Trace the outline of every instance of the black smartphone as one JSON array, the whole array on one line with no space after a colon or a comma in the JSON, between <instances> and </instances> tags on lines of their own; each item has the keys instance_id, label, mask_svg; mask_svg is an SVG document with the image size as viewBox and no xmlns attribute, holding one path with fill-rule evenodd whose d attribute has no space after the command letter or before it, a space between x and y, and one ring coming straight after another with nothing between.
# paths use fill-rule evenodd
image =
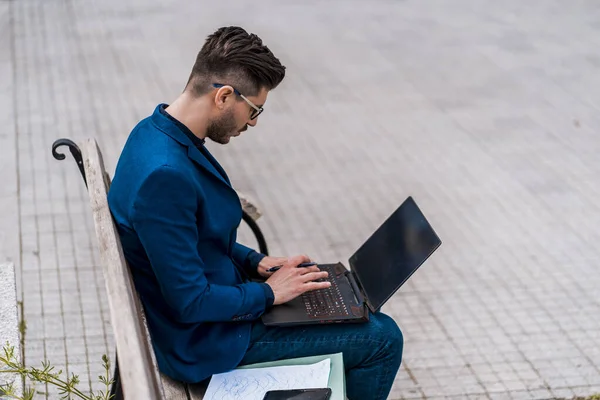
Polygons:
<instances>
[{"instance_id":1,"label":"black smartphone","mask_svg":"<svg viewBox=\"0 0 600 400\"><path fill-rule=\"evenodd\" d=\"M332 393L331 388L321 388L317 389L307 389L285 390L278 390L268 391L263 399L264 400L329 400Z\"/></svg>"}]
</instances>

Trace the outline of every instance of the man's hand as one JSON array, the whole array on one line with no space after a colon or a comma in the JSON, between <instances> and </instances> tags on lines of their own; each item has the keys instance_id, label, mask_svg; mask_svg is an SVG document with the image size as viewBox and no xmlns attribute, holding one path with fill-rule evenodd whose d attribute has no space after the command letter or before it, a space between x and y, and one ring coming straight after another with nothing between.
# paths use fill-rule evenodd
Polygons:
<instances>
[{"instance_id":1,"label":"man's hand","mask_svg":"<svg viewBox=\"0 0 600 400\"><path fill-rule=\"evenodd\" d=\"M274 305L282 304L291 300L308 291L322 289L330 287L331 283L327 281L325 282L313 282L316 280L325 278L329 275L326 271L321 272L317 266L301 268L297 268L297 265L303 262L310 262L309 258L305 256L298 256L287 259L283 258L286 262L276 264L272 266L283 265L283 267L274 273L265 273L271 275L266 282L272 288L274 295Z\"/></svg>"},{"instance_id":2,"label":"man's hand","mask_svg":"<svg viewBox=\"0 0 600 400\"><path fill-rule=\"evenodd\" d=\"M267 272L267 270L273 267L280 266L292 266L296 267L298 264L311 261L309 257L305 255L300 255L292 257L275 257L267 256L263 258L260 262L258 266L258 271L259 275L265 278L268 278L273 275L273 272Z\"/></svg>"}]
</instances>

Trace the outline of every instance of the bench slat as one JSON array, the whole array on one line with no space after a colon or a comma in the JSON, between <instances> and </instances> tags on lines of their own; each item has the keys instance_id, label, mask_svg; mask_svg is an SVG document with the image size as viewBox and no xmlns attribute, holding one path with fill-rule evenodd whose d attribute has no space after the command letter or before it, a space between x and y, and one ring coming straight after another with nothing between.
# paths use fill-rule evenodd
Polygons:
<instances>
[{"instance_id":1,"label":"bench slat","mask_svg":"<svg viewBox=\"0 0 600 400\"><path fill-rule=\"evenodd\" d=\"M174 380L163 374L161 374L161 379L164 391L165 397L168 400L189 400L186 390L185 384L181 382Z\"/></svg>"},{"instance_id":2,"label":"bench slat","mask_svg":"<svg viewBox=\"0 0 600 400\"><path fill-rule=\"evenodd\" d=\"M152 367L155 372L159 374L159 378L163 389L165 400L189 400L186 390L185 383L176 381L169 377L163 374L159 371L154 351L151 352L152 363ZM149 331L145 314L143 307L140 302L141 313L140 318L142 322L145 337L150 344L152 343L150 333ZM110 185L110 179L107 174L108 181ZM136 291L136 297L138 297Z\"/></svg>"},{"instance_id":3,"label":"bench slat","mask_svg":"<svg viewBox=\"0 0 600 400\"><path fill-rule=\"evenodd\" d=\"M199 385L189 385L188 387L190 396L190 400L202 400L207 388L206 386L198 384Z\"/></svg>"},{"instance_id":4,"label":"bench slat","mask_svg":"<svg viewBox=\"0 0 600 400\"><path fill-rule=\"evenodd\" d=\"M88 139L83 143L82 150L90 200L97 238L99 243L100 256L103 269L111 318L117 349L121 382L125 399L137 399L158 400L164 398L158 371L154 368L153 351L146 333L146 328L141 318L142 310L123 253L122 247L108 206L107 195L109 183L101 154L95 139Z\"/></svg>"}]
</instances>

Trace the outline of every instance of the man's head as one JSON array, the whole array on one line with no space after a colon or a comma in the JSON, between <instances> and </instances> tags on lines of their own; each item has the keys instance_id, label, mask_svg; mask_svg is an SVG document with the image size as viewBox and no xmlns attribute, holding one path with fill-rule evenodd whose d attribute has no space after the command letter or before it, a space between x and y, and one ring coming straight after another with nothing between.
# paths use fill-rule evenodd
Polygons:
<instances>
[{"instance_id":1,"label":"man's head","mask_svg":"<svg viewBox=\"0 0 600 400\"><path fill-rule=\"evenodd\" d=\"M285 68L256 34L250 34L240 27L222 27L208 37L197 57L185 90L190 95L194 97L209 96L211 109L207 130L207 137L216 142L223 144L228 143L231 137L239 135L249 125L254 126L265 102L269 91L277 87L285 75Z\"/></svg>"}]
</instances>

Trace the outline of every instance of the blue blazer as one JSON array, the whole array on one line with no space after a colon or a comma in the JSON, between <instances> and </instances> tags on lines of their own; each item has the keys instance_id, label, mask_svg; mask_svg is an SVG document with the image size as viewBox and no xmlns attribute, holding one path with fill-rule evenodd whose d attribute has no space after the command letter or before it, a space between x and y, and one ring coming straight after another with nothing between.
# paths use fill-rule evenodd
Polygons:
<instances>
[{"instance_id":1,"label":"blue blazer","mask_svg":"<svg viewBox=\"0 0 600 400\"><path fill-rule=\"evenodd\" d=\"M145 310L153 344L160 370L170 377L187 382L199 382L214 374L234 369L244 356L249 344L252 321L260 317L267 307L272 291L265 283L250 282L246 276L257 276L257 265L264 256L236 242L236 232L242 217L241 203L224 171L204 146L197 147L184 132L185 127L160 111L161 103L151 116L141 121L130 134L121 154L108 195L109 206L118 230L135 285Z\"/></svg>"}]
</instances>

